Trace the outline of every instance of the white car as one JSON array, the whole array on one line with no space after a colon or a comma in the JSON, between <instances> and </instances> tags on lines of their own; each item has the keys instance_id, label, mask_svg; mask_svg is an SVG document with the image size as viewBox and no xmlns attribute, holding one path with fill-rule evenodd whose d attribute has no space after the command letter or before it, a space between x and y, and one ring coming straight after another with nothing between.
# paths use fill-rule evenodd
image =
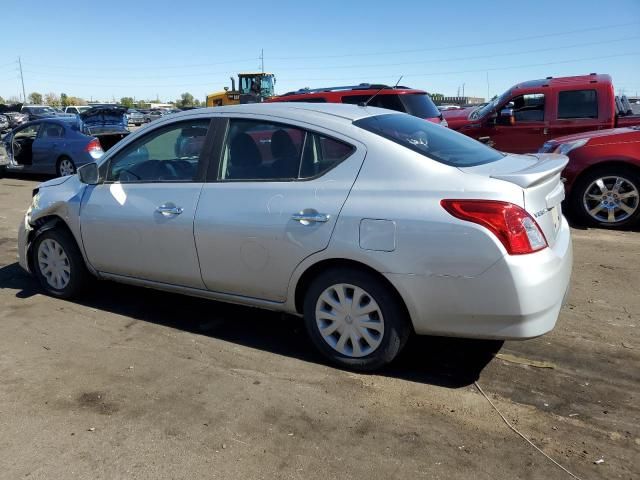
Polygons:
<instances>
[{"instance_id":1,"label":"white car","mask_svg":"<svg viewBox=\"0 0 640 480\"><path fill-rule=\"evenodd\" d=\"M93 107L84 105L85 106L69 106L65 107L64 112L64 113L68 113L79 114L84 112L88 110Z\"/></svg>"},{"instance_id":2,"label":"white car","mask_svg":"<svg viewBox=\"0 0 640 480\"><path fill-rule=\"evenodd\" d=\"M371 370L389 362L399 353L410 333L498 339L523 339L541 335L553 329L569 285L572 265L571 233L559 207L565 193L560 177L568 157L554 154L506 155L449 129L409 115L376 108L342 104L268 103L194 110L165 117L123 139L96 162L79 168L78 174L40 184L19 230L20 265L35 275L46 292L63 299L77 295L92 277L302 315L315 346L332 362L349 368Z\"/></svg>"}]
</instances>

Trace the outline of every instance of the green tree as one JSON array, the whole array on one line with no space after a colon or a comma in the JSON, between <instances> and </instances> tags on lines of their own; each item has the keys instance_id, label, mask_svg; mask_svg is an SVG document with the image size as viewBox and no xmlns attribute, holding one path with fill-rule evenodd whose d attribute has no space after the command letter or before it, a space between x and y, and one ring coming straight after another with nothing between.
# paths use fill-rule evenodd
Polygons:
<instances>
[{"instance_id":1,"label":"green tree","mask_svg":"<svg viewBox=\"0 0 640 480\"><path fill-rule=\"evenodd\" d=\"M181 94L181 98L177 100L176 101L176 106L179 108L187 107L195 105L194 104L194 99L193 95L188 92L186 92Z\"/></svg>"},{"instance_id":2,"label":"green tree","mask_svg":"<svg viewBox=\"0 0 640 480\"><path fill-rule=\"evenodd\" d=\"M72 97L67 97L67 104L72 106L75 105L86 105L87 101L83 99L78 97L70 96Z\"/></svg>"},{"instance_id":3,"label":"green tree","mask_svg":"<svg viewBox=\"0 0 640 480\"><path fill-rule=\"evenodd\" d=\"M135 104L135 102L133 98L131 97L122 97L120 100L120 104L125 107L128 108L132 108Z\"/></svg>"},{"instance_id":4,"label":"green tree","mask_svg":"<svg viewBox=\"0 0 640 480\"><path fill-rule=\"evenodd\" d=\"M146 105L149 102L142 101L144 100L140 100L136 103L136 107L139 109L144 109Z\"/></svg>"},{"instance_id":5,"label":"green tree","mask_svg":"<svg viewBox=\"0 0 640 480\"><path fill-rule=\"evenodd\" d=\"M60 99L57 94L53 93L55 92L50 92L44 96L44 100L45 104L52 106L59 106L60 104Z\"/></svg>"},{"instance_id":6,"label":"green tree","mask_svg":"<svg viewBox=\"0 0 640 480\"><path fill-rule=\"evenodd\" d=\"M60 102L62 107L64 107L69 106L68 99L68 97L66 93L61 93L60 96Z\"/></svg>"},{"instance_id":7,"label":"green tree","mask_svg":"<svg viewBox=\"0 0 640 480\"><path fill-rule=\"evenodd\" d=\"M37 92L33 92L28 95L28 97L29 103L38 105L43 103L43 95Z\"/></svg>"}]
</instances>

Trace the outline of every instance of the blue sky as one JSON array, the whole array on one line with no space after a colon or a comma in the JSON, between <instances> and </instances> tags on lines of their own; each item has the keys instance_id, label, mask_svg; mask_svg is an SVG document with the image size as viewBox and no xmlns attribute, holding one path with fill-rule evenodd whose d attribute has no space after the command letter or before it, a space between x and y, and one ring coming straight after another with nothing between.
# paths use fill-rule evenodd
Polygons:
<instances>
[{"instance_id":1,"label":"blue sky","mask_svg":"<svg viewBox=\"0 0 640 480\"><path fill-rule=\"evenodd\" d=\"M264 48L265 70L276 73L278 93L300 88L372 82L394 83L403 74L402 84L448 95L462 94L484 97L501 93L516 82L549 76L563 76L595 72L612 74L617 91L623 89L628 94L640 93L640 0L599 1L538 0L534 2L478 1L435 2L407 0L397 3L326 0L322 2L265 1L215 2L205 0L92 2L71 0L58 2L4 0L2 5L3 45L0 61L0 96L7 98L22 92L17 73L17 56L22 58L26 92L53 92L103 100L127 96L173 100L186 90L200 99L230 83L229 76L259 67L260 50Z\"/></svg>"}]
</instances>

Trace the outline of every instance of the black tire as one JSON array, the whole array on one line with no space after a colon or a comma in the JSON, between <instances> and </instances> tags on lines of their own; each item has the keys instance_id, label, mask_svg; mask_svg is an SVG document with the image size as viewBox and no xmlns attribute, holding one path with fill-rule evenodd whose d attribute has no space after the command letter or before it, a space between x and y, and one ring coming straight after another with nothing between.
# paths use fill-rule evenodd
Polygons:
<instances>
[{"instance_id":1,"label":"black tire","mask_svg":"<svg viewBox=\"0 0 640 480\"><path fill-rule=\"evenodd\" d=\"M343 268L337 268L325 271L320 274L312 281L307 290L304 299L304 320L309 335L316 348L332 363L340 367L360 371L370 371L375 370L393 361L405 345L411 331L410 322L407 314L395 292L387 285L373 274L362 270ZM379 345L370 353L365 356L355 357L340 353L323 338L316 320L316 306L323 292L338 284L346 284L358 287L365 291L377 304L381 308L384 330ZM342 335L336 330L336 336Z\"/></svg>"},{"instance_id":2,"label":"black tire","mask_svg":"<svg viewBox=\"0 0 640 480\"><path fill-rule=\"evenodd\" d=\"M72 159L66 156L61 156L58 160L56 164L56 175L59 177L65 176L62 170L63 162L67 162L71 165L72 171L73 172L69 174L73 174L77 172L77 169Z\"/></svg>"},{"instance_id":3,"label":"black tire","mask_svg":"<svg viewBox=\"0 0 640 480\"><path fill-rule=\"evenodd\" d=\"M585 206L585 195L589 192L593 193L593 183L600 179L607 179L604 184L611 188L612 179L616 177L625 180L623 187L627 186L635 189L636 192L640 192L640 174L632 168L621 165L612 165L594 169L579 177L572 189L570 201L570 211L573 215L575 220L584 225L595 226L607 228L619 228L631 226L637 224L640 219L640 201L638 197L626 199L627 208L631 205L635 210L632 214L623 219L624 212L618 208L614 210L616 217L621 219L617 221L609 221L603 218L595 218L589 212L588 207L597 205L594 200ZM596 216L605 215L602 211L596 212Z\"/></svg>"},{"instance_id":4,"label":"black tire","mask_svg":"<svg viewBox=\"0 0 640 480\"><path fill-rule=\"evenodd\" d=\"M81 293L91 281L93 277L87 269L84 260L75 240L71 233L62 228L54 228L44 232L36 237L32 247L32 264L34 273L46 293L55 297L62 298L69 298L74 297ZM58 288L51 284L46 274L43 270L43 265L39 260L39 251L44 242L49 240L56 242L62 249L67 259L66 264L69 268L68 282L62 288Z\"/></svg>"}]
</instances>

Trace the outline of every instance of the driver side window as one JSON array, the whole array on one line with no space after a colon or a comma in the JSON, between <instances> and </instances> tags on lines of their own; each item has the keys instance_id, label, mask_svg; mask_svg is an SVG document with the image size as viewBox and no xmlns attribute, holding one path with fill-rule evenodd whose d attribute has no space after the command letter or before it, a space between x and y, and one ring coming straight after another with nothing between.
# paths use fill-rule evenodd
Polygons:
<instances>
[{"instance_id":1,"label":"driver side window","mask_svg":"<svg viewBox=\"0 0 640 480\"><path fill-rule=\"evenodd\" d=\"M107 175L107 182L132 183L183 182L196 181L200 159L210 120L194 120L174 124L154 131L135 142L114 156L110 162Z\"/></svg>"},{"instance_id":2,"label":"driver side window","mask_svg":"<svg viewBox=\"0 0 640 480\"><path fill-rule=\"evenodd\" d=\"M509 102L505 108L509 108L513 109L515 121L518 122L527 122L544 121L545 94L526 94L515 97Z\"/></svg>"}]
</instances>

